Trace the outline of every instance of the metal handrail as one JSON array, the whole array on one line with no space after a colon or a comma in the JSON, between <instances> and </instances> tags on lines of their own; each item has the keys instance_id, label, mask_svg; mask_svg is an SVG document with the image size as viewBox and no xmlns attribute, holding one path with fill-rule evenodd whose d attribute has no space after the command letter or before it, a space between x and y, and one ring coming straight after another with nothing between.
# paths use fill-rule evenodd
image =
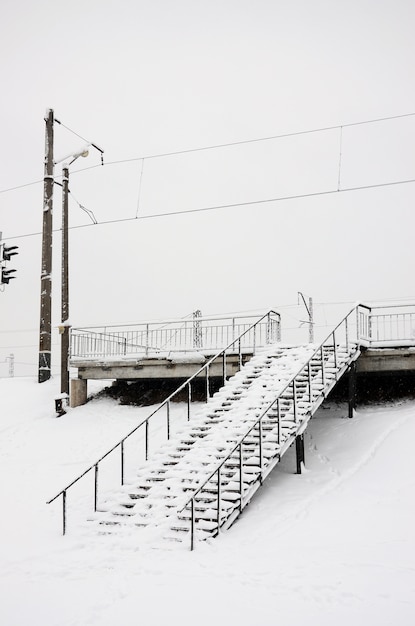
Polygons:
<instances>
[{"instance_id":1,"label":"metal handrail","mask_svg":"<svg viewBox=\"0 0 415 626\"><path fill-rule=\"evenodd\" d=\"M166 325L174 323L180 323L184 324L186 322L193 323L193 318L166 318L168 319L152 320L147 320L132 324L127 323L98 325L78 327L74 328L74 330L92 330L98 328L129 328L137 326L144 326L152 324L159 325ZM240 314L236 315L230 314L222 314L207 316L201 316L196 319L201 322L214 321L218 321L228 319L230 320L235 319L244 319L257 317L255 313L253 314Z\"/></svg>"},{"instance_id":2,"label":"metal handrail","mask_svg":"<svg viewBox=\"0 0 415 626\"><path fill-rule=\"evenodd\" d=\"M187 387L188 389L188 419L190 419L191 382L204 371L206 372L206 381L207 401L210 397L209 384L209 367L218 358L223 357L224 362L223 375L225 382L226 376L226 355L229 349L236 344L238 344L239 359L239 367L242 366L241 338L247 333L255 330L256 326L266 318L270 320L272 315L277 317L278 324L280 324L280 314L272 309L263 314L259 319L224 348L218 352L213 356L189 378L164 400L162 404L156 409L144 420L130 431L109 450L64 488L57 493L54 497L46 502L50 504L62 495L63 502L63 535L66 531L66 494L69 489L87 474L94 469L95 475L94 511L97 511L98 473L98 467L101 462L113 452L120 447L121 451L121 484L124 485L124 442L145 424L146 429L145 446L145 458L148 459L148 430L149 420L164 407L167 407L167 421L169 418L169 408L171 400L181 391ZM169 421L167 425L169 440Z\"/></svg>"},{"instance_id":3,"label":"metal handrail","mask_svg":"<svg viewBox=\"0 0 415 626\"><path fill-rule=\"evenodd\" d=\"M259 425L264 417L287 390L291 386L295 385L295 381L300 374L305 370L327 342L333 337L333 345L335 350L335 333L347 320L354 312L358 313L360 308L366 309L370 312L370 307L366 305L358 303L349 311L337 325L318 346L308 359L290 379L285 386L278 393L275 399L265 408L257 419L239 440L223 460L215 466L215 468L193 493L186 503L177 513L178 515L192 503L192 510L194 505L194 500L197 496L209 482L221 469L230 458L242 444L255 427ZM193 514L192 516L192 529L194 525ZM356 340L360 338L358 333ZM356 332L359 333L359 327ZM191 541L193 546L193 537Z\"/></svg>"}]
</instances>

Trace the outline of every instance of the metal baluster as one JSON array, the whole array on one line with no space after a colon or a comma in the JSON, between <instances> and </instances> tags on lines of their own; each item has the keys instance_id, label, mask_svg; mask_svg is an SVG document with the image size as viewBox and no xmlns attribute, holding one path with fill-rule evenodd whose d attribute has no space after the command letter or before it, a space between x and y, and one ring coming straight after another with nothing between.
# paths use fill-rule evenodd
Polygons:
<instances>
[{"instance_id":1,"label":"metal baluster","mask_svg":"<svg viewBox=\"0 0 415 626\"><path fill-rule=\"evenodd\" d=\"M217 477L218 484L217 499L217 517L218 535L220 531L221 511L221 467L218 468Z\"/></svg>"},{"instance_id":2,"label":"metal baluster","mask_svg":"<svg viewBox=\"0 0 415 626\"><path fill-rule=\"evenodd\" d=\"M367 338L370 342L372 339L372 320L371 311L367 316L368 332L368 336Z\"/></svg>"},{"instance_id":3,"label":"metal baluster","mask_svg":"<svg viewBox=\"0 0 415 626\"><path fill-rule=\"evenodd\" d=\"M293 408L294 418L294 422L297 423L297 398L296 387L296 383L295 378L292 382L293 392Z\"/></svg>"},{"instance_id":4,"label":"metal baluster","mask_svg":"<svg viewBox=\"0 0 415 626\"><path fill-rule=\"evenodd\" d=\"M241 343L241 339L239 339L238 342L238 351L239 367L239 371L242 367L242 360Z\"/></svg>"},{"instance_id":5,"label":"metal baluster","mask_svg":"<svg viewBox=\"0 0 415 626\"><path fill-rule=\"evenodd\" d=\"M335 335L335 331L333 331L332 335L333 339L333 343L334 359L334 364L337 371L337 350ZM336 373L336 378L337 376L337 372Z\"/></svg>"},{"instance_id":6,"label":"metal baluster","mask_svg":"<svg viewBox=\"0 0 415 626\"><path fill-rule=\"evenodd\" d=\"M170 401L167 401L166 405L166 409L167 427L167 438L169 441L170 437Z\"/></svg>"},{"instance_id":7,"label":"metal baluster","mask_svg":"<svg viewBox=\"0 0 415 626\"><path fill-rule=\"evenodd\" d=\"M309 361L308 364L308 379L309 391L309 395L310 407L312 404L313 397L312 388L312 382L311 365L311 361Z\"/></svg>"},{"instance_id":8,"label":"metal baluster","mask_svg":"<svg viewBox=\"0 0 415 626\"><path fill-rule=\"evenodd\" d=\"M195 523L195 511L194 498L192 498L191 503L191 551L195 550L194 549L194 533L195 527L194 529Z\"/></svg>"},{"instance_id":9,"label":"metal baluster","mask_svg":"<svg viewBox=\"0 0 415 626\"><path fill-rule=\"evenodd\" d=\"M148 460L149 436L149 421L147 418L146 422L145 431L145 458L146 462Z\"/></svg>"},{"instance_id":10,"label":"metal baluster","mask_svg":"<svg viewBox=\"0 0 415 626\"><path fill-rule=\"evenodd\" d=\"M188 421L190 421L191 403L192 394L191 387L191 383L188 383L187 388L188 386L188 390L187 409L187 417Z\"/></svg>"},{"instance_id":11,"label":"metal baluster","mask_svg":"<svg viewBox=\"0 0 415 626\"><path fill-rule=\"evenodd\" d=\"M232 338L234 341L235 337L235 318L232 318ZM232 345L232 348L234 351L235 347L234 342Z\"/></svg>"},{"instance_id":12,"label":"metal baluster","mask_svg":"<svg viewBox=\"0 0 415 626\"><path fill-rule=\"evenodd\" d=\"M62 510L63 516L63 530L62 534L65 535L66 533L66 490L64 490L62 494L62 504L63 508Z\"/></svg>"},{"instance_id":13,"label":"metal baluster","mask_svg":"<svg viewBox=\"0 0 415 626\"><path fill-rule=\"evenodd\" d=\"M259 449L260 469L260 482L262 485L263 463L263 455L262 434L262 418L261 418L258 423L259 429Z\"/></svg>"},{"instance_id":14,"label":"metal baluster","mask_svg":"<svg viewBox=\"0 0 415 626\"><path fill-rule=\"evenodd\" d=\"M346 349L348 353L349 351L349 332L348 317L346 317L345 322L345 333Z\"/></svg>"},{"instance_id":15,"label":"metal baluster","mask_svg":"<svg viewBox=\"0 0 415 626\"><path fill-rule=\"evenodd\" d=\"M242 446L242 442L239 446L239 464L240 468L239 477L240 500L240 512L242 512L243 486L243 465Z\"/></svg>"},{"instance_id":16,"label":"metal baluster","mask_svg":"<svg viewBox=\"0 0 415 626\"><path fill-rule=\"evenodd\" d=\"M253 329L254 336L253 337L253 352L255 355L256 349L256 332L257 326L255 325Z\"/></svg>"},{"instance_id":17,"label":"metal baluster","mask_svg":"<svg viewBox=\"0 0 415 626\"><path fill-rule=\"evenodd\" d=\"M281 441L281 411L280 398L278 398L277 401L277 417L278 423L277 427L278 431L277 433L278 439L278 445L280 445Z\"/></svg>"},{"instance_id":18,"label":"metal baluster","mask_svg":"<svg viewBox=\"0 0 415 626\"><path fill-rule=\"evenodd\" d=\"M268 314L267 334L267 343L271 344L272 343L274 342L274 322L271 316L271 314Z\"/></svg>"},{"instance_id":19,"label":"metal baluster","mask_svg":"<svg viewBox=\"0 0 415 626\"><path fill-rule=\"evenodd\" d=\"M321 346L320 353L321 362L322 372L322 376L323 392L324 394L325 384L325 372L324 353L323 346Z\"/></svg>"},{"instance_id":20,"label":"metal baluster","mask_svg":"<svg viewBox=\"0 0 415 626\"><path fill-rule=\"evenodd\" d=\"M210 397L209 380L209 365L207 365L206 368L206 402L208 402Z\"/></svg>"},{"instance_id":21,"label":"metal baluster","mask_svg":"<svg viewBox=\"0 0 415 626\"><path fill-rule=\"evenodd\" d=\"M226 351L224 351L223 354L223 368L222 366L223 372L223 385L225 385L226 381Z\"/></svg>"},{"instance_id":22,"label":"metal baluster","mask_svg":"<svg viewBox=\"0 0 415 626\"><path fill-rule=\"evenodd\" d=\"M145 352L146 356L148 356L149 350L149 326L147 323L146 328L146 335L145 348Z\"/></svg>"},{"instance_id":23,"label":"metal baluster","mask_svg":"<svg viewBox=\"0 0 415 626\"><path fill-rule=\"evenodd\" d=\"M94 477L94 512L98 511L97 510L98 494L98 464L99 463L95 464Z\"/></svg>"},{"instance_id":24,"label":"metal baluster","mask_svg":"<svg viewBox=\"0 0 415 626\"><path fill-rule=\"evenodd\" d=\"M121 485L124 485L124 441L125 440L121 441L120 449L121 451Z\"/></svg>"}]
</instances>

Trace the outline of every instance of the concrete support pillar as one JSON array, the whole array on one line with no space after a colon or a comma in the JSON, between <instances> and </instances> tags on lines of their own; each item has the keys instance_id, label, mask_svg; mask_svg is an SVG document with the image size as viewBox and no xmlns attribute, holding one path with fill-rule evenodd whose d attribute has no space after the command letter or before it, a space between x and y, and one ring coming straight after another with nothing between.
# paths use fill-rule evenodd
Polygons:
<instances>
[{"instance_id":1,"label":"concrete support pillar","mask_svg":"<svg viewBox=\"0 0 415 626\"><path fill-rule=\"evenodd\" d=\"M70 398L70 406L73 408L80 406L86 403L87 399L87 379L71 379Z\"/></svg>"}]
</instances>

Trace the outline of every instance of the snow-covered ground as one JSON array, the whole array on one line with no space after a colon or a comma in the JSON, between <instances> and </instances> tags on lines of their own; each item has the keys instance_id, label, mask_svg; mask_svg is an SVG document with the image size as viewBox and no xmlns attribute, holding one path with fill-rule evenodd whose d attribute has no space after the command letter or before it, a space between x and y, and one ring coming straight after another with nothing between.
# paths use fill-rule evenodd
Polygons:
<instances>
[{"instance_id":1,"label":"snow-covered ground","mask_svg":"<svg viewBox=\"0 0 415 626\"><path fill-rule=\"evenodd\" d=\"M68 535L61 537L61 500L48 506L44 503L153 410L119 405L109 399L96 399L56 420L53 401L58 392L58 380L38 385L33 379L0 379L0 546L0 622L6 626L59 626L168 625L207 624L249 626L260 624L366 625L412 625L415 621L415 534L414 529L415 457L412 446L415 436L415 402L409 401L380 406L360 407L354 420L346 419L347 407L333 404L319 410L306 433L306 471L300 476L295 475L295 458L291 449L235 525L221 537L190 552L185 549L154 550L106 536L85 533L85 522L92 505L91 476L68 497L69 522ZM184 407L175 404L172 411L173 420L183 420ZM117 456L107 463L119 479L119 460ZM134 470L130 452L126 476L132 478ZM161 433L162 423L154 426Z\"/></svg>"}]
</instances>

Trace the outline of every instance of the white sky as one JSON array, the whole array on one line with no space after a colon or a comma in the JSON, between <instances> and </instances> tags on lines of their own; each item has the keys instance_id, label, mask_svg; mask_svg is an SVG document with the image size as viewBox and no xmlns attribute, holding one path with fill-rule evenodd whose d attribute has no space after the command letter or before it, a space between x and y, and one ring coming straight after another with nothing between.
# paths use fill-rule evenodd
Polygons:
<instances>
[{"instance_id":1,"label":"white sky","mask_svg":"<svg viewBox=\"0 0 415 626\"><path fill-rule=\"evenodd\" d=\"M59 2L3 1L0 30L2 69L0 191L43 178L44 110L53 107L56 117L76 132L103 147L107 162L414 112L415 6L410 0L222 1L113 0ZM74 326L186 315L199 307L204 314L257 309L295 301L298 289L320 301L408 298L414 295L410 277L413 264L414 183L376 189L78 229L71 231L70 266L70 317ZM70 187L75 197L102 221L143 215L337 189L340 132L334 131L145 161L139 207L137 207L141 160L72 174ZM415 116L398 120L348 128L343 130L341 186L345 188L415 178ZM23 358L37 361L40 291L40 236L11 241L21 247L12 267L18 268L18 276L0 296L0 362L20 345L31 345L33 354ZM39 184L0 195L0 227L4 238L41 231L43 185ZM54 326L59 322L60 234L54 239ZM56 157L84 143L59 126L55 131ZM70 202L72 227L90 222L74 201ZM99 163L99 154L92 152L73 166L72 171ZM60 227L60 188L55 188L54 227Z\"/></svg>"}]
</instances>

